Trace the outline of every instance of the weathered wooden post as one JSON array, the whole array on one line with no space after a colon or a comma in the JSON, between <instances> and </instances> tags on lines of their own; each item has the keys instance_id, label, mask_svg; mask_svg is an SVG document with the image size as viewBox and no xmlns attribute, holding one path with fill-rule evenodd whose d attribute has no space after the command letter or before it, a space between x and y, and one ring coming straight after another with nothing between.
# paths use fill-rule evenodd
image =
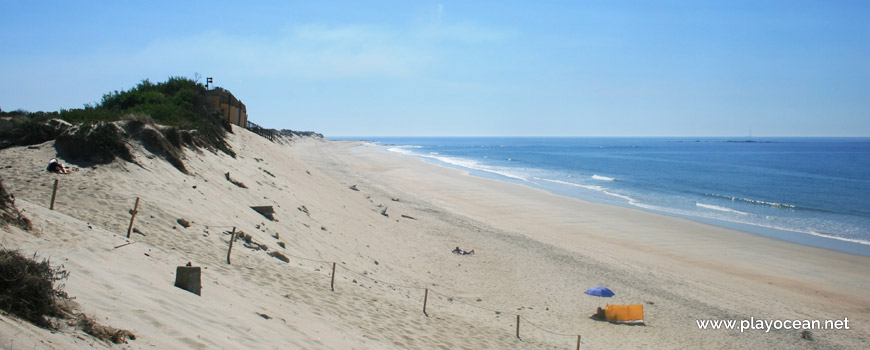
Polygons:
<instances>
[{"instance_id":1,"label":"weathered wooden post","mask_svg":"<svg viewBox=\"0 0 870 350\"><path fill-rule=\"evenodd\" d=\"M141 198L137 197L136 200L133 210L131 212L131 219L128 228L127 234L127 238L130 238L135 218L138 212L138 206L140 199Z\"/></svg>"},{"instance_id":2,"label":"weathered wooden post","mask_svg":"<svg viewBox=\"0 0 870 350\"><path fill-rule=\"evenodd\" d=\"M581 337L582 336L578 335L577 340L577 345L576 350L579 350L580 348L581 341Z\"/></svg>"},{"instance_id":3,"label":"weathered wooden post","mask_svg":"<svg viewBox=\"0 0 870 350\"><path fill-rule=\"evenodd\" d=\"M51 200L50 206L50 210L54 210L54 206L55 202L56 194L58 187L58 179L55 179Z\"/></svg>"},{"instance_id":4,"label":"weathered wooden post","mask_svg":"<svg viewBox=\"0 0 870 350\"><path fill-rule=\"evenodd\" d=\"M518 339L522 339L520 337L520 315L517 315L516 328L516 336Z\"/></svg>"},{"instance_id":5,"label":"weathered wooden post","mask_svg":"<svg viewBox=\"0 0 870 350\"><path fill-rule=\"evenodd\" d=\"M231 264L231 260L230 258L233 245L235 239L235 235L236 227L233 227L231 234L231 237L228 251L227 258L227 263L230 264Z\"/></svg>"},{"instance_id":6,"label":"weathered wooden post","mask_svg":"<svg viewBox=\"0 0 870 350\"><path fill-rule=\"evenodd\" d=\"M428 317L426 310L428 295L428 288L425 289L424 298L423 311L424 315Z\"/></svg>"},{"instance_id":7,"label":"weathered wooden post","mask_svg":"<svg viewBox=\"0 0 870 350\"><path fill-rule=\"evenodd\" d=\"M337 263L333 262L331 278L331 291L334 291L334 284L335 274L336 264Z\"/></svg>"}]
</instances>

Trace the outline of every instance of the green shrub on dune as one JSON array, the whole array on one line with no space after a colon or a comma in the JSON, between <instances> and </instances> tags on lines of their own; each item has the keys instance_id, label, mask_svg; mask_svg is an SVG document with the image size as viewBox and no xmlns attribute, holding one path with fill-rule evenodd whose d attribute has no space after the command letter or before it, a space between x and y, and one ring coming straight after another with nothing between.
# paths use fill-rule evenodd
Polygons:
<instances>
[{"instance_id":1,"label":"green shrub on dune","mask_svg":"<svg viewBox=\"0 0 870 350\"><path fill-rule=\"evenodd\" d=\"M56 145L71 158L101 163L110 162L116 158L133 161L132 155L125 140L147 137L150 144L155 144L154 133L148 132L143 137L140 133L144 124L158 124L157 128L169 128L159 134L168 137L168 143L177 148L184 146L200 146L219 150L235 158L235 154L224 139L226 132L231 131L229 124L215 107L209 103L205 86L191 79L182 77L171 77L165 82L155 84L146 79L130 90L112 92L104 95L98 105L87 105L79 109L65 109L58 112L28 112L24 111L0 112L0 149L10 147L36 144L51 140L57 140ZM180 170L186 172L176 152L166 151L159 153L170 155L170 162ZM127 120L128 127L119 128L117 122Z\"/></svg>"}]
</instances>

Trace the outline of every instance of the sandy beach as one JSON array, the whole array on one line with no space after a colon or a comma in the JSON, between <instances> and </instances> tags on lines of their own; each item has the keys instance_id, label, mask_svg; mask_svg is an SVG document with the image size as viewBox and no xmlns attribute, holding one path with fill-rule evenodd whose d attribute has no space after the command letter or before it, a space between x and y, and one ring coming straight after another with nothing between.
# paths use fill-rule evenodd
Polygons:
<instances>
[{"instance_id":1,"label":"sandy beach","mask_svg":"<svg viewBox=\"0 0 870 350\"><path fill-rule=\"evenodd\" d=\"M575 349L578 334L582 336L581 349L624 348L681 349L860 349L870 342L870 258L790 243L683 219L584 201L517 184L475 177L465 172L390 153L361 142L337 142L303 137L276 144L238 127L228 139L238 156L186 150L187 176L139 147L134 152L139 165L121 162L79 169L64 177L39 171L56 154L52 143L0 150L0 175L26 216L34 222L36 233L10 227L0 229L2 246L49 259L71 273L65 289L82 311L108 325L129 330L137 336L127 344L110 346L73 329L51 333L5 315L0 316L0 349L83 349L87 348L172 349ZM700 330L696 320L842 320L848 318L849 330L812 330L813 340L802 339L796 330ZM605 304L644 304L645 326L627 326L592 320L587 316ZM202 297L174 287L175 268L189 262L203 268ZM226 255L232 228L251 236L251 244L236 240L230 265ZM607 286L617 296L601 300L582 292L594 286ZM125 238L136 197L141 203L130 240ZM270 221L249 207L273 205L276 221ZM49 210L53 180L60 179L55 210ZM450 253L456 247L475 251L474 256ZM268 254L276 251L290 258L288 264ZM517 314L521 317L520 338L516 337ZM227 182L227 173L246 188ZM335 262L334 291L329 287Z\"/></svg>"}]
</instances>

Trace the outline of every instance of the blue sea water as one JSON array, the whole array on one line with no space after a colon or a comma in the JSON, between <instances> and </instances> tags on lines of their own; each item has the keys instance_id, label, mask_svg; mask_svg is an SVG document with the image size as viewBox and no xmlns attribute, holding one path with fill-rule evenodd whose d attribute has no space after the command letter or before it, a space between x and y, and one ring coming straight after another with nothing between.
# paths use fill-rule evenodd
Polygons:
<instances>
[{"instance_id":1,"label":"blue sea water","mask_svg":"<svg viewBox=\"0 0 870 350\"><path fill-rule=\"evenodd\" d=\"M476 175L516 182L591 201L637 208L743 230L780 239L870 256L870 138L740 138L736 139L702 138L698 139L678 138L369 138L392 152L425 159L445 165L467 169Z\"/></svg>"}]
</instances>

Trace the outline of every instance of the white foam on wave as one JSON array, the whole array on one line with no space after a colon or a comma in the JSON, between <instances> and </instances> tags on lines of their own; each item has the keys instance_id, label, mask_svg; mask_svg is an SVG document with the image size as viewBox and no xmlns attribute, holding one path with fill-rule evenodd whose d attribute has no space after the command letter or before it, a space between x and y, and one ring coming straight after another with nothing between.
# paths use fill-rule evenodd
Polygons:
<instances>
[{"instance_id":1,"label":"white foam on wave","mask_svg":"<svg viewBox=\"0 0 870 350\"><path fill-rule=\"evenodd\" d=\"M723 195L712 193L706 193L707 196L729 199L734 202L739 201L755 204L769 206L779 208L795 209L797 207L791 204L783 203L771 202L760 200L756 200L747 198L743 198L732 196Z\"/></svg>"},{"instance_id":2,"label":"white foam on wave","mask_svg":"<svg viewBox=\"0 0 870 350\"><path fill-rule=\"evenodd\" d=\"M732 213L749 216L754 214L744 212L737 210L725 207L714 205L699 203L696 202L696 206L703 208L724 212Z\"/></svg>"},{"instance_id":3,"label":"white foam on wave","mask_svg":"<svg viewBox=\"0 0 870 350\"><path fill-rule=\"evenodd\" d=\"M539 178L535 178L544 181L565 185L582 188L599 191L604 191L604 188L600 187L601 186L587 185L583 185L564 181L558 180Z\"/></svg>"},{"instance_id":4,"label":"white foam on wave","mask_svg":"<svg viewBox=\"0 0 870 350\"><path fill-rule=\"evenodd\" d=\"M772 224L765 224L760 222L743 220L733 216L727 216L711 214L706 214L699 212L645 204L637 204L638 207L667 213L680 215L718 220L732 223L748 225L764 228L810 235L835 240L865 245L870 245L870 241L866 240L843 237L830 234L822 233L810 230L803 230L785 226ZM757 215L749 214L718 206L706 205L701 204L697 206L719 211L724 211L719 209L727 209L725 211L743 213L745 217L751 216L758 217ZM718 209L710 207L717 207Z\"/></svg>"},{"instance_id":5,"label":"white foam on wave","mask_svg":"<svg viewBox=\"0 0 870 350\"><path fill-rule=\"evenodd\" d=\"M598 175L593 175L592 178L593 179L601 181L606 181L611 182L616 180L615 178L602 176Z\"/></svg>"},{"instance_id":6,"label":"white foam on wave","mask_svg":"<svg viewBox=\"0 0 870 350\"><path fill-rule=\"evenodd\" d=\"M398 146L400 147L392 147L387 149L387 151L404 155L413 155L414 153L403 146Z\"/></svg>"},{"instance_id":7,"label":"white foam on wave","mask_svg":"<svg viewBox=\"0 0 870 350\"><path fill-rule=\"evenodd\" d=\"M626 200L629 204L634 205L638 205L637 201L633 198L620 194L609 191L601 186L591 185L586 185L557 180L540 178L540 180L549 182L554 183L576 187L597 191L605 194L610 196Z\"/></svg>"},{"instance_id":8,"label":"white foam on wave","mask_svg":"<svg viewBox=\"0 0 870 350\"><path fill-rule=\"evenodd\" d=\"M421 155L422 157L434 159L445 163L461 167L495 174L510 178L516 179L524 181L528 181L528 178L517 173L515 168L501 167L496 167L482 164L479 162L474 160L462 158L449 157L438 155Z\"/></svg>"},{"instance_id":9,"label":"white foam on wave","mask_svg":"<svg viewBox=\"0 0 870 350\"><path fill-rule=\"evenodd\" d=\"M491 173L506 177L525 181L529 180L520 174L516 173L514 168L496 167L482 164L479 162L471 159L445 156L441 155L437 152L431 152L428 154L422 154L409 150L414 149L422 148L422 146L399 146L388 148L387 151L397 153L402 155L433 159L444 163L464 168Z\"/></svg>"},{"instance_id":10,"label":"white foam on wave","mask_svg":"<svg viewBox=\"0 0 870 350\"><path fill-rule=\"evenodd\" d=\"M827 234L819 233L814 231L810 231L808 232L800 232L816 236L821 237L832 239L860 244L865 245L870 245L870 241L857 239L854 239L842 237Z\"/></svg>"}]
</instances>

